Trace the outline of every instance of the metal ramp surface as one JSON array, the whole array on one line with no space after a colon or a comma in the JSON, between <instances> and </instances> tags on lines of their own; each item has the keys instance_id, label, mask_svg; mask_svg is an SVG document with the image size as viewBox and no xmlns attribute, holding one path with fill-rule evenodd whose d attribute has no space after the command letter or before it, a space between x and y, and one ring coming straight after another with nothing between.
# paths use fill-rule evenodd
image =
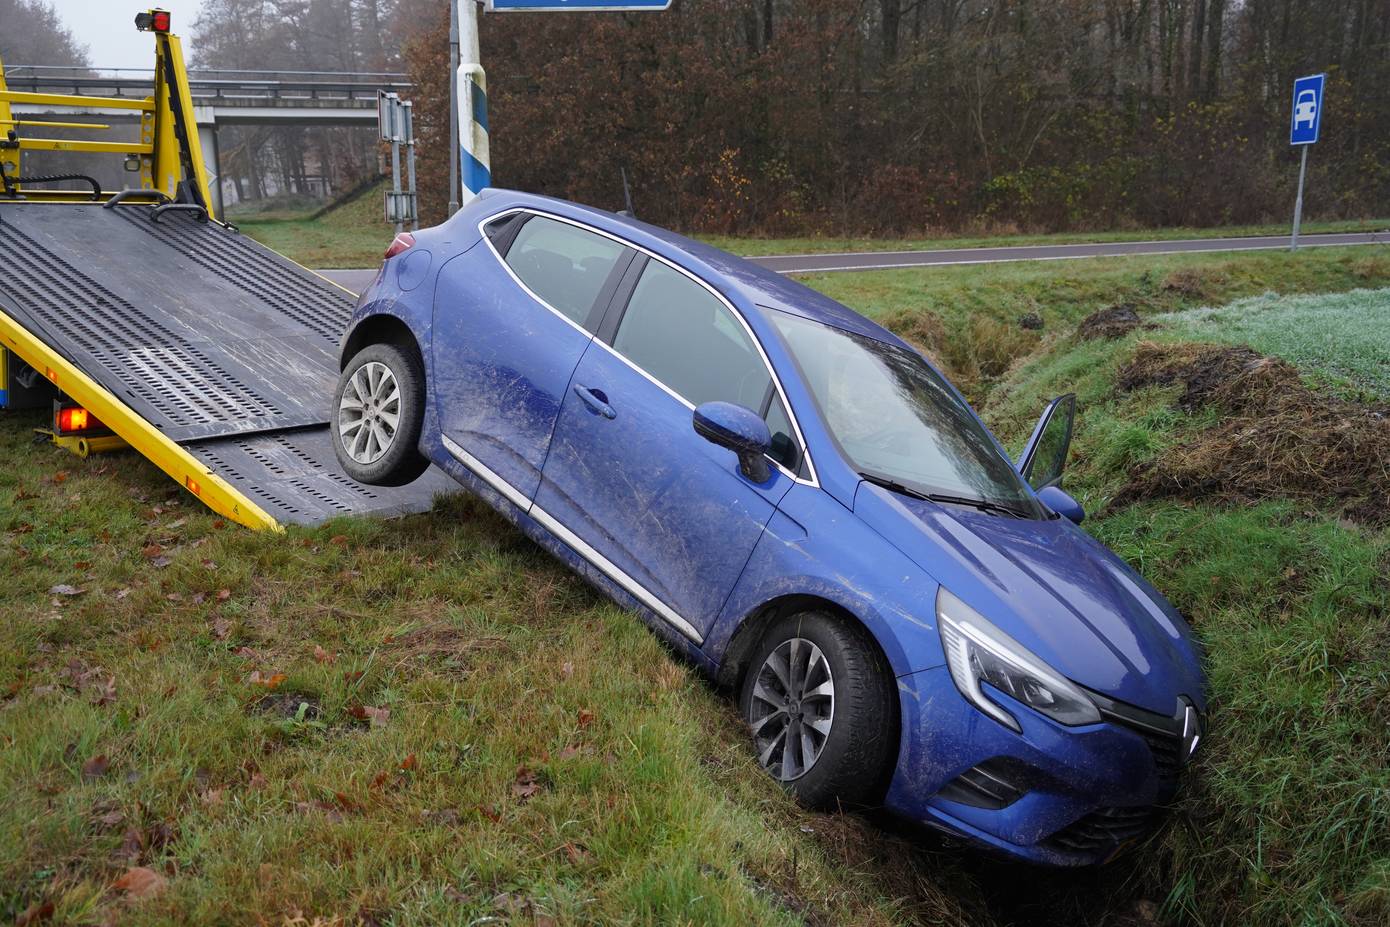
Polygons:
<instances>
[{"instance_id":1,"label":"metal ramp surface","mask_svg":"<svg viewBox=\"0 0 1390 927\"><path fill-rule=\"evenodd\" d=\"M273 523L314 523L337 515L424 510L438 493L457 490L457 485L435 468L406 488L365 487L346 478L333 454L327 422L337 375L338 341L353 307L349 293L235 231L181 212L166 213L154 224L150 206L0 202L0 310L35 340L27 356L23 336L5 344L42 372L46 349L68 361L80 376L49 377L71 395L73 380L84 377L135 416L154 430L150 442L178 445L221 484L226 483ZM107 421L126 441L174 475L174 471L142 446L143 435L125 434L119 422Z\"/></svg>"}]
</instances>

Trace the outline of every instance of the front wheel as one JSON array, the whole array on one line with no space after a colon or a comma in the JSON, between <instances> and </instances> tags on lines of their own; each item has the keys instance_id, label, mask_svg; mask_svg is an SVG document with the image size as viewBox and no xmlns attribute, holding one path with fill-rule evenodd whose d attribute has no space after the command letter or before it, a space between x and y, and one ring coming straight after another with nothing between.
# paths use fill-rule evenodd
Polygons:
<instances>
[{"instance_id":1,"label":"front wheel","mask_svg":"<svg viewBox=\"0 0 1390 927\"><path fill-rule=\"evenodd\" d=\"M352 357L340 376L334 402L332 426L335 454L347 475L361 483L388 486L406 485L420 476L428 466L428 461L418 450L424 410L424 373L416 353L392 344L381 343L368 346Z\"/></svg>"},{"instance_id":2,"label":"front wheel","mask_svg":"<svg viewBox=\"0 0 1390 927\"><path fill-rule=\"evenodd\" d=\"M844 620L822 612L805 612L780 618L767 629L753 655L741 689L741 709L750 726L759 764L812 808L861 807L877 801L896 750L893 677L879 651L866 632Z\"/></svg>"}]
</instances>

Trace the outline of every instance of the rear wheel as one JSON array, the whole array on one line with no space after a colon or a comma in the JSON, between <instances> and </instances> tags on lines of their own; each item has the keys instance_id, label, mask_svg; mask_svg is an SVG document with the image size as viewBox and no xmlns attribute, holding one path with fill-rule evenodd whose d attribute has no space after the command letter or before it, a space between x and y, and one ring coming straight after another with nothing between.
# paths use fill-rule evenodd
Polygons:
<instances>
[{"instance_id":1,"label":"rear wheel","mask_svg":"<svg viewBox=\"0 0 1390 927\"><path fill-rule=\"evenodd\" d=\"M769 627L754 652L741 692L741 710L750 726L759 763L810 807L862 806L876 802L896 749L892 676L875 644L861 629L824 612L804 612L780 618Z\"/></svg>"},{"instance_id":2,"label":"rear wheel","mask_svg":"<svg viewBox=\"0 0 1390 927\"><path fill-rule=\"evenodd\" d=\"M428 461L418 450L424 407L424 374L416 353L393 344L381 343L366 346L353 357L340 376L333 409L334 450L345 472L356 481L373 485L397 486L412 482L428 468Z\"/></svg>"}]
</instances>

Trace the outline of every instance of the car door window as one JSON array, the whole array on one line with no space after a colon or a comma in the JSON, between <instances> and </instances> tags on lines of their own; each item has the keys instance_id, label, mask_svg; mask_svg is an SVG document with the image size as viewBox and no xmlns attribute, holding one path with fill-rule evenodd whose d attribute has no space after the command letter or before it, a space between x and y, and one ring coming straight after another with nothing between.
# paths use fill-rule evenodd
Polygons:
<instances>
[{"instance_id":1,"label":"car door window","mask_svg":"<svg viewBox=\"0 0 1390 927\"><path fill-rule=\"evenodd\" d=\"M747 331L727 307L703 286L666 264L655 260L649 262L632 294L613 341L614 349L694 406L717 400L735 403L763 414L773 435L773 459L794 471L799 453L789 418L774 388L768 368Z\"/></svg>"},{"instance_id":2,"label":"car door window","mask_svg":"<svg viewBox=\"0 0 1390 927\"><path fill-rule=\"evenodd\" d=\"M565 223L542 216L531 216L519 230L506 254L506 261L521 281L540 299L579 325L585 324L608 277L625 250L624 246L612 240Z\"/></svg>"}]
</instances>

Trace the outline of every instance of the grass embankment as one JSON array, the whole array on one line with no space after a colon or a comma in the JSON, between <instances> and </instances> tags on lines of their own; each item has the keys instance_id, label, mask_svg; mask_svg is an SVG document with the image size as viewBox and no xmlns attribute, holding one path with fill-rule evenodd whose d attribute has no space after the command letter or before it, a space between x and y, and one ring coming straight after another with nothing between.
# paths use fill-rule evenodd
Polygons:
<instances>
[{"instance_id":1,"label":"grass embankment","mask_svg":"<svg viewBox=\"0 0 1390 927\"><path fill-rule=\"evenodd\" d=\"M879 238L835 237L755 238L709 235L697 236L709 243L737 254L749 256L928 250L1017 246L1152 241L1236 237L1287 236L1291 233L1288 223L1206 228L1174 228L1041 234L1020 234L1005 232L994 234L968 235L944 233L939 237ZM1390 231L1390 218L1305 223L1302 234Z\"/></svg>"},{"instance_id":2,"label":"grass embankment","mask_svg":"<svg viewBox=\"0 0 1390 927\"><path fill-rule=\"evenodd\" d=\"M345 204L312 218L318 208L310 202L291 201L265 209L251 205L229 209L228 218L250 236L306 266L319 269L376 268L392 236L392 226L382 218L382 182ZM1129 241L1145 241L1288 234L1289 227L1270 225L1196 229L1180 228L1118 232L1033 235L946 236L939 238L754 238L701 235L695 237L736 254L750 256L875 251L926 250ZM1304 228L1305 234L1390 230L1390 219L1308 223Z\"/></svg>"},{"instance_id":3,"label":"grass embankment","mask_svg":"<svg viewBox=\"0 0 1390 927\"><path fill-rule=\"evenodd\" d=\"M343 204L311 219L315 209L293 208L270 212L229 210L228 217L242 232L303 265L314 268L373 268L379 265L394 233L393 225L384 220L382 195L385 185L380 184L366 190Z\"/></svg>"},{"instance_id":4,"label":"grass embankment","mask_svg":"<svg viewBox=\"0 0 1390 927\"><path fill-rule=\"evenodd\" d=\"M1160 318L1160 326L1111 341L1078 341L1066 335L1010 373L992 392L988 413L1005 434L1022 435L1047 396L1075 390L1081 410L1067 486L1094 515L1087 528L1135 565L1189 617L1206 649L1214 726L1172 825L1146 855L1150 862L1143 880L1166 897L1163 909L1171 919L1207 924L1383 924L1390 920L1390 593L1390 520L1383 517L1390 450L1390 423L1329 393L1285 378L1279 363L1249 362L1213 383L1194 378L1146 386L1143 367L1157 358L1219 357L1226 352L1194 349L1185 320L1173 326ZM1266 350L1300 360L1300 331L1312 324L1337 330L1370 303L1390 314L1390 289L1342 297L1269 298L1241 306L1240 317L1259 311ZM1188 477L1138 504L1113 504L1175 469ZM1380 325L1357 343L1390 361L1390 326ZM1364 454L1353 455L1347 442L1368 436ZM1343 467L1354 470L1346 485L1338 483ZM1324 499L1304 490L1326 486ZM1213 401L1191 397L1206 389Z\"/></svg>"},{"instance_id":5,"label":"grass embankment","mask_svg":"<svg viewBox=\"0 0 1390 927\"><path fill-rule=\"evenodd\" d=\"M1177 385L1117 394L1113 379L1151 330L1114 342L1075 342L1074 321L1113 302L1134 302L1146 316L1279 287L1290 292L1390 285L1390 257L1326 250L1296 256L1198 256L829 276L814 282L913 335L1002 340L1004 330L1024 332L1008 351L977 342L962 358L999 357L967 373L1002 434L1016 444L1049 394L1076 388L1083 403L1070 486L1090 508L1090 528L1142 569L1191 616L1208 649L1216 725L1178 819L1154 844L1102 871L1061 875L990 862L923 838L886 835L860 819L803 813L756 770L732 707L668 655L636 621L604 603L494 515L461 500L400 521L349 520L270 536L223 524L141 459L128 454L83 461L29 442L32 414L0 418L0 766L0 914L53 911L57 922L172 922L475 923L488 916L516 923L951 924L1383 922L1390 902L1386 753L1386 533L1338 521L1311 504L1199 505L1163 499L1106 511L1131 474L1198 433L1214 413L1174 408ZM1017 327L1024 310L1042 315L1042 332Z\"/></svg>"}]
</instances>

